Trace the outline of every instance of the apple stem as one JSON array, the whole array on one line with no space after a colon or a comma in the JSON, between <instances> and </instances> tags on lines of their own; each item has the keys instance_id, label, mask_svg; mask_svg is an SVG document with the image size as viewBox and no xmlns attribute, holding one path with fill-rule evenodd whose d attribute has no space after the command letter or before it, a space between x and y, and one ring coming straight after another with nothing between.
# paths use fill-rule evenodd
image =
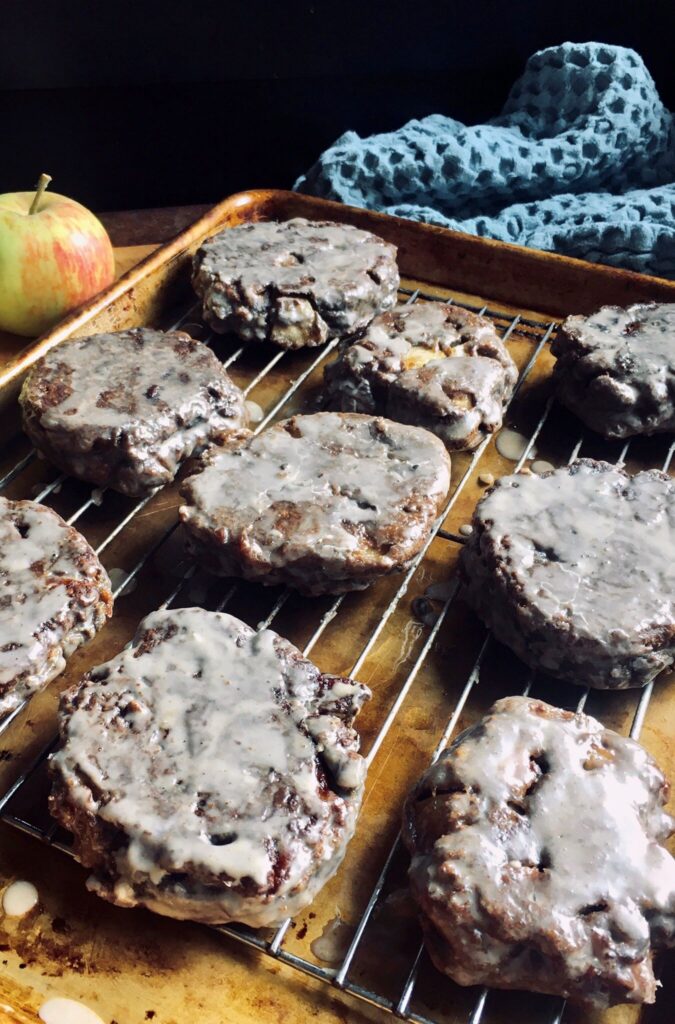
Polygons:
<instances>
[{"instance_id":1,"label":"apple stem","mask_svg":"<svg viewBox=\"0 0 675 1024\"><path fill-rule=\"evenodd\" d=\"M36 186L36 191L31 205L29 211L29 215L37 213L40 202L46 189L52 180L52 178L49 174L42 173Z\"/></svg>"}]
</instances>

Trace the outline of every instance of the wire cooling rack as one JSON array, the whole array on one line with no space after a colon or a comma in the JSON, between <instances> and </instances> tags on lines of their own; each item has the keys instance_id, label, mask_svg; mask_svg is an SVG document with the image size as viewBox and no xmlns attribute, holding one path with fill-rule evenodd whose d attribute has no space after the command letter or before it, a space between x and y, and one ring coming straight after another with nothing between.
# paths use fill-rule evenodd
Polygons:
<instances>
[{"instance_id":1,"label":"wire cooling rack","mask_svg":"<svg viewBox=\"0 0 675 1024\"><path fill-rule=\"evenodd\" d=\"M399 833L387 851L339 962L327 966L286 947L293 923L287 919L272 933L231 925L218 930L279 961L403 1019L424 1024L461 1020L481 1024L490 1005L505 997L503 993L472 989L463 991L433 973L414 925L409 925L414 940L404 967L398 960L397 977L383 986L366 982L356 965L367 935L405 862ZM470 483L475 482L492 439L486 438L472 455L454 459L453 485L445 507L436 520L426 545L403 575L392 583L393 593L359 647L348 674L357 678L368 660L378 656L388 623L401 609L415 575L422 571L432 542L444 542L454 554L465 539L459 531L444 528ZM69 838L49 819L44 800L34 801L35 788L44 794L46 763L57 739L46 745L0 798L0 817L12 826L70 854ZM422 616L423 628L411 663L388 707L384 709L364 757L371 768L457 605L461 601L457 579L452 575L431 617ZM433 293L402 287L403 301L451 301L492 318L505 343L526 343L519 378L505 421L517 406L524 388L545 355L557 323L517 315L508 319L500 312L453 299L451 294L438 289ZM544 395L520 458L510 471L528 471L527 465L547 430L556 438L556 464L575 461L587 444L594 456L625 463L629 457L630 441L621 448L586 435L563 415L562 443L560 423L552 425L552 418L560 413L550 395ZM487 632L478 645L477 653L459 681L433 753L434 761L446 746L483 678L490 657L505 655ZM283 351L271 352L261 366L246 364L250 348L207 335L203 339L225 348L220 357L248 397L257 393L288 354ZM299 372L291 372L287 387L265 407L255 428L257 432L292 410L337 343L333 341L318 351L309 352ZM74 483L61 473L31 492L22 493L22 479L35 467L36 451L21 451L0 480L0 491L47 503ZM301 650L309 656L329 628L337 626L347 594L330 599L327 606L305 602L303 611L313 613L313 627ZM114 597L122 599L178 528L176 520L158 534L114 587ZM101 557L120 536L133 530L152 496L128 505L94 547ZM548 997L534 997L536 1004L527 1017L538 1024L563 1024L566 1004ZM187 598L196 569L188 565L158 607L166 608ZM89 512L106 501L108 494L95 488L67 517L68 524L81 526ZM638 738L652 694L652 684L635 694L630 736ZM581 710L589 697L589 691L558 684L558 703ZM299 598L286 588L277 594L260 628L274 626L288 602ZM508 691L527 694L542 686L541 697L552 699L550 688L520 665L520 685ZM227 580L214 608L233 610L244 584ZM645 461L669 471L675 448L675 441L666 451L653 446ZM443 981L455 1008L433 1004L428 995ZM170 327L192 326L197 314L193 306ZM0 724L1 737L25 709L24 704ZM269 593L257 587L258 607L269 603Z\"/></svg>"}]
</instances>

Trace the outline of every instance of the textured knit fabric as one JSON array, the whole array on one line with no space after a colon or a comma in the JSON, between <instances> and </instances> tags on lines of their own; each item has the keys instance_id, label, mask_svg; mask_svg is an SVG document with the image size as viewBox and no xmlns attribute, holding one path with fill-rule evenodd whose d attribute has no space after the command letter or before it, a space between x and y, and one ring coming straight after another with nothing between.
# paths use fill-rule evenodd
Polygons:
<instances>
[{"instance_id":1,"label":"textured knit fabric","mask_svg":"<svg viewBox=\"0 0 675 1024\"><path fill-rule=\"evenodd\" d=\"M440 114L409 122L400 130L363 139L351 131L342 136L296 184L296 190L498 239L675 279L675 127L641 58L633 50L594 43L568 43L533 54L511 92L501 115L486 124L470 127Z\"/></svg>"}]
</instances>

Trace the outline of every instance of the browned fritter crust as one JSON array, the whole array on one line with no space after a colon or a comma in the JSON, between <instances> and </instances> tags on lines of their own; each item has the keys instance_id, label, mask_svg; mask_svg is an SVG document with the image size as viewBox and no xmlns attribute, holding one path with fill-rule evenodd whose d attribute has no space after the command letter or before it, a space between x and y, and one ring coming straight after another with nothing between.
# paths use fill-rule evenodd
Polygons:
<instances>
[{"instance_id":1,"label":"browned fritter crust","mask_svg":"<svg viewBox=\"0 0 675 1024\"><path fill-rule=\"evenodd\" d=\"M670 788L655 762L638 744L607 729L590 716L568 712L529 698L511 697L498 701L480 723L463 733L425 774L407 799L404 815L404 839L411 854L410 883L419 906L428 949L436 966L460 984L524 989L566 997L602 1007L625 1002L653 1002L656 990L651 951L675 943L675 861L660 844L673 832L674 822L663 810Z\"/></svg>"},{"instance_id":2,"label":"browned fritter crust","mask_svg":"<svg viewBox=\"0 0 675 1024\"><path fill-rule=\"evenodd\" d=\"M512 648L526 664L579 685L610 689L643 686L674 661L675 651L675 482L656 469L630 476L619 466L582 458L571 465L539 476L518 474L502 478L475 508L472 532L461 554L460 568L467 600L500 640Z\"/></svg>"},{"instance_id":3,"label":"browned fritter crust","mask_svg":"<svg viewBox=\"0 0 675 1024\"><path fill-rule=\"evenodd\" d=\"M4 716L63 671L67 659L80 645L93 636L111 614L113 604L110 580L95 553L83 536L49 508L30 501L11 501L0 497L0 718Z\"/></svg>"},{"instance_id":4,"label":"browned fritter crust","mask_svg":"<svg viewBox=\"0 0 675 1024\"><path fill-rule=\"evenodd\" d=\"M501 426L503 410L513 391L517 378L517 368L490 320L463 308L431 301L400 305L376 317L361 335L342 344L336 361L326 366L323 402L328 409L383 415L395 421L421 426L438 435L450 451L474 449L483 439Z\"/></svg>"},{"instance_id":5,"label":"browned fritter crust","mask_svg":"<svg viewBox=\"0 0 675 1024\"><path fill-rule=\"evenodd\" d=\"M192 552L211 573L233 575L271 585L285 582L306 594L334 593L363 588L389 572L403 569L421 549L446 496L450 481L450 460L441 442L425 430L359 414L321 413L284 420L254 438L212 449L204 458L202 471L187 479L181 492L187 503L180 509Z\"/></svg>"},{"instance_id":6,"label":"browned fritter crust","mask_svg":"<svg viewBox=\"0 0 675 1024\"><path fill-rule=\"evenodd\" d=\"M230 615L193 608L154 612L142 622L131 646L92 672L61 698L61 747L51 760L51 812L73 834L77 858L93 872L88 886L105 899L122 906L142 905L165 915L217 923L236 920L253 926L275 924L306 905L339 865L355 825L363 791L365 767L352 721L370 691L351 680L322 673L286 640L269 630L255 631Z\"/></svg>"},{"instance_id":7,"label":"browned fritter crust","mask_svg":"<svg viewBox=\"0 0 675 1024\"><path fill-rule=\"evenodd\" d=\"M288 349L319 345L330 338L347 336L363 329L377 313L394 305L399 281L395 247L372 233L344 224L295 218L285 222L259 222L240 225L221 232L200 245L193 262L193 287L202 300L204 320L217 332L233 332L249 342L269 341Z\"/></svg>"},{"instance_id":8,"label":"browned fritter crust","mask_svg":"<svg viewBox=\"0 0 675 1024\"><path fill-rule=\"evenodd\" d=\"M586 424L607 438L623 438L636 435L669 432L675 430L675 304L646 303L627 307L607 306L588 316L571 316L566 319L553 341L551 349L557 359L552 375L558 398Z\"/></svg>"},{"instance_id":9,"label":"browned fritter crust","mask_svg":"<svg viewBox=\"0 0 675 1024\"><path fill-rule=\"evenodd\" d=\"M213 352L207 346L181 331L163 332L144 327L72 340L55 347L31 370L20 395L24 429L37 448L64 472L102 487L109 487L131 496L142 496L172 481L183 461L246 425L248 420L244 399Z\"/></svg>"}]
</instances>

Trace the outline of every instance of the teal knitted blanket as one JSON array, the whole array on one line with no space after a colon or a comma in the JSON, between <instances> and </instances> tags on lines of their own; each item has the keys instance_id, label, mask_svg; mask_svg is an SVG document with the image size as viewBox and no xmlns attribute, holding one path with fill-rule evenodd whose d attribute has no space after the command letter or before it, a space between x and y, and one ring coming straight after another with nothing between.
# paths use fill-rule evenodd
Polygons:
<instances>
[{"instance_id":1,"label":"teal knitted blanket","mask_svg":"<svg viewBox=\"0 0 675 1024\"><path fill-rule=\"evenodd\" d=\"M501 115L485 124L470 127L439 113L410 122L397 131L364 138L347 131L294 186L299 191L488 237L675 279L675 120L662 104L654 83L641 58L630 49L594 43L567 43L535 53L510 93Z\"/></svg>"}]
</instances>

